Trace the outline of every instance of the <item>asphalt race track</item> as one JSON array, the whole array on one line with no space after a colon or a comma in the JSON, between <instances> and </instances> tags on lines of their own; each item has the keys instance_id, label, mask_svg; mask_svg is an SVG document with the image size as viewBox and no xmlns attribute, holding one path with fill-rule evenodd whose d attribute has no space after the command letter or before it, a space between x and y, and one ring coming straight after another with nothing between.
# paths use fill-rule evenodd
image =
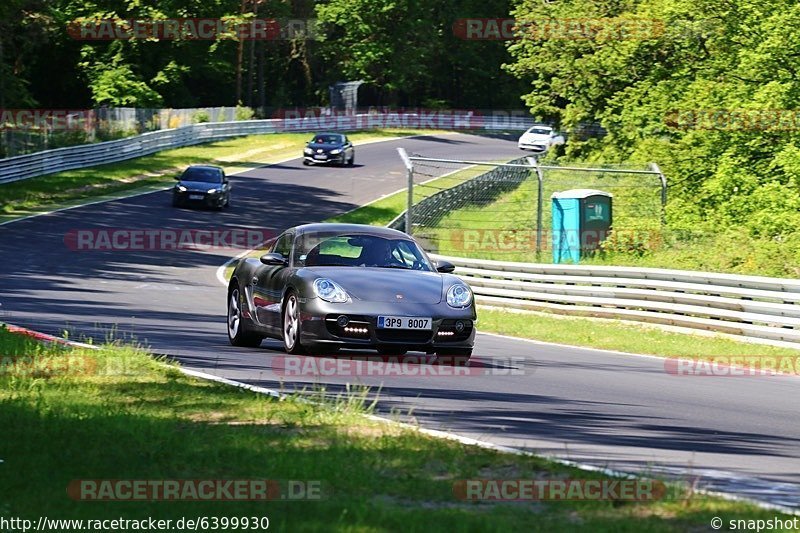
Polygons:
<instances>
[{"instance_id":1,"label":"asphalt race track","mask_svg":"<svg viewBox=\"0 0 800 533\"><path fill-rule=\"evenodd\" d=\"M289 389L323 381L332 391L350 381L382 388L380 410L411 410L423 426L612 469L657 471L679 476L700 477L700 486L800 509L800 424L796 424L800 393L800 381L793 377L679 377L666 373L663 359L549 345L480 334L468 375L365 376L350 378L287 377L276 371L286 361L277 341L265 341L260 349L231 348L225 333L225 290L214 273L232 254L203 251L72 251L65 243L65 235L80 229L232 228L249 227L275 230L328 218L405 186L405 172L395 149L399 146L424 156L493 160L520 156L515 139L449 135L389 141L358 147L355 168L303 167L299 159L233 176L232 208L223 212L171 208L169 192L160 192L68 210L0 226L0 300L5 321L56 335L67 329L75 336L134 338L180 360L186 367L261 386Z\"/></svg>"}]
</instances>

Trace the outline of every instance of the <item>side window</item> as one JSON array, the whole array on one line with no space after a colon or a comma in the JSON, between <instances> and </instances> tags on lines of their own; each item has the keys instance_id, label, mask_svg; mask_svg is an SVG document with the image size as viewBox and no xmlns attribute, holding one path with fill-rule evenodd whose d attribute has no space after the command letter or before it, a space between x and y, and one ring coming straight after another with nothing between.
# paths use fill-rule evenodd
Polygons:
<instances>
[{"instance_id":1,"label":"side window","mask_svg":"<svg viewBox=\"0 0 800 533\"><path fill-rule=\"evenodd\" d=\"M275 243L273 247L272 252L279 253L286 258L288 258L290 254L293 240L293 234L289 233L285 233L278 238Z\"/></svg>"}]
</instances>

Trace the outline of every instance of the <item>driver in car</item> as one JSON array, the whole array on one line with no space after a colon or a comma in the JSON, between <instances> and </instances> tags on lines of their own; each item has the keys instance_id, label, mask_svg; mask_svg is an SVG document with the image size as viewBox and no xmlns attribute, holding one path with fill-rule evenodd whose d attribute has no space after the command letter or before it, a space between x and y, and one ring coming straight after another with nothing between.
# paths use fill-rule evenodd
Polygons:
<instances>
[{"instance_id":1,"label":"driver in car","mask_svg":"<svg viewBox=\"0 0 800 533\"><path fill-rule=\"evenodd\" d=\"M380 238L370 239L367 245L363 248L359 259L362 266L373 266L402 265L393 257L391 244L388 240Z\"/></svg>"}]
</instances>

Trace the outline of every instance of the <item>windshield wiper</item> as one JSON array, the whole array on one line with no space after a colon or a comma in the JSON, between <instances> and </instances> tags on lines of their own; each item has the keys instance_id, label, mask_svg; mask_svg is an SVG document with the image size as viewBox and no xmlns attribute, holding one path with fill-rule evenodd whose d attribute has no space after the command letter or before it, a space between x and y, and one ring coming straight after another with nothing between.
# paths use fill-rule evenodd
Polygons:
<instances>
[{"instance_id":1,"label":"windshield wiper","mask_svg":"<svg viewBox=\"0 0 800 533\"><path fill-rule=\"evenodd\" d=\"M411 269L413 268L409 266L397 265L379 265L378 268L385 268L404 269Z\"/></svg>"}]
</instances>

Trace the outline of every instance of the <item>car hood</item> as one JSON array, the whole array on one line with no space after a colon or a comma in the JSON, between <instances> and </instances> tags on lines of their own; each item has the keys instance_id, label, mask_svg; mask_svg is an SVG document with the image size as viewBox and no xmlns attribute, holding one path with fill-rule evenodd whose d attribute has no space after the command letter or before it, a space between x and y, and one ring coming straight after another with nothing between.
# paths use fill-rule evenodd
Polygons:
<instances>
[{"instance_id":1,"label":"car hood","mask_svg":"<svg viewBox=\"0 0 800 533\"><path fill-rule=\"evenodd\" d=\"M364 301L409 303L436 304L442 301L443 279L439 273L419 271L382 268L358 267L308 267L303 270L312 271L318 277L324 277L332 280L345 289L352 298Z\"/></svg>"},{"instance_id":2,"label":"car hood","mask_svg":"<svg viewBox=\"0 0 800 533\"><path fill-rule=\"evenodd\" d=\"M221 184L218 183L206 182L182 181L178 181L178 185L182 185L191 191L200 191L205 192L213 188L216 189L221 188Z\"/></svg>"},{"instance_id":3,"label":"car hood","mask_svg":"<svg viewBox=\"0 0 800 533\"><path fill-rule=\"evenodd\" d=\"M306 148L310 148L315 151L321 149L326 152L330 151L334 149L342 149L343 145L335 145L326 143L326 144L309 143Z\"/></svg>"},{"instance_id":4,"label":"car hood","mask_svg":"<svg viewBox=\"0 0 800 533\"><path fill-rule=\"evenodd\" d=\"M549 140L551 136L544 134L525 134L521 137L526 141L533 142L545 142Z\"/></svg>"}]
</instances>

